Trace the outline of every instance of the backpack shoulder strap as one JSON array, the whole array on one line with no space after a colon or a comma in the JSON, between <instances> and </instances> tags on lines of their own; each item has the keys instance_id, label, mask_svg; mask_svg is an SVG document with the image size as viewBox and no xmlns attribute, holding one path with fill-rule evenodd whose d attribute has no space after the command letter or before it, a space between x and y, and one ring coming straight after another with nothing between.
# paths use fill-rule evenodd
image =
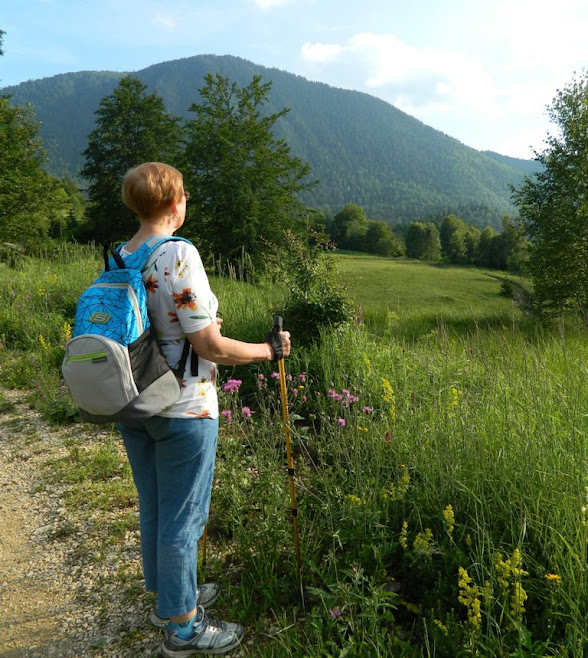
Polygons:
<instances>
[{"instance_id":1,"label":"backpack shoulder strap","mask_svg":"<svg viewBox=\"0 0 588 658\"><path fill-rule=\"evenodd\" d=\"M143 271L147 268L152 254L161 244L171 241L181 241L192 244L189 240L178 236L174 236L156 235L147 240L140 248L137 253L143 252L140 259L141 266L137 265L137 268Z\"/></svg>"},{"instance_id":2,"label":"backpack shoulder strap","mask_svg":"<svg viewBox=\"0 0 588 658\"><path fill-rule=\"evenodd\" d=\"M104 271L110 271L111 267L110 258L111 254L116 266L120 269L125 269L125 264L118 250L111 244L104 244L103 249Z\"/></svg>"},{"instance_id":3,"label":"backpack shoulder strap","mask_svg":"<svg viewBox=\"0 0 588 658\"><path fill-rule=\"evenodd\" d=\"M103 249L104 262L105 266L103 270L108 271L114 267L121 269L134 269L143 272L146 268L150 258L154 251L162 244L169 241L182 241L191 244L189 240L177 236L157 235L151 237L142 244L137 251L131 253L123 259L120 254L120 248L126 244L124 242L116 246L112 245L104 245Z\"/></svg>"}]
</instances>

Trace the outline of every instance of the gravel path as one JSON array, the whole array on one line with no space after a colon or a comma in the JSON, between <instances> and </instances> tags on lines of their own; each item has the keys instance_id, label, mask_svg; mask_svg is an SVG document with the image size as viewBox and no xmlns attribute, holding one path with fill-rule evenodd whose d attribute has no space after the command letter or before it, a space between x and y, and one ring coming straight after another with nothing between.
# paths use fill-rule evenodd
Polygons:
<instances>
[{"instance_id":1,"label":"gravel path","mask_svg":"<svg viewBox=\"0 0 588 658\"><path fill-rule=\"evenodd\" d=\"M88 545L83 521L72 516L63 503L64 485L41 485L43 464L48 460L68 454L67 441L87 433L90 441L105 430L79 425L55 428L49 425L25 403L23 393L6 391L5 395L16 404L13 409L0 414L0 658L55 656L61 658L95 656L112 658L153 657L158 655L160 632L150 627L148 620L151 601L141 587L135 596L115 581L122 567L137 573L140 568L139 532L129 532L122 542L110 548L98 560ZM63 537L63 527L69 529Z\"/></svg>"}]
</instances>

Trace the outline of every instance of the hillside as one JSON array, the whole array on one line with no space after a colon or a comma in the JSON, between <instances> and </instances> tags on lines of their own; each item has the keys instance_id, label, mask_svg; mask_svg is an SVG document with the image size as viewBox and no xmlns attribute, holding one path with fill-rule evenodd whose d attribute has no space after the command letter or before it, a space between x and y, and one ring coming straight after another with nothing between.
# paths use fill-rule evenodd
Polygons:
<instances>
[{"instance_id":1,"label":"hillside","mask_svg":"<svg viewBox=\"0 0 588 658\"><path fill-rule=\"evenodd\" d=\"M293 152L311 165L313 175L321 184L304 199L311 206L335 213L348 201L362 205L369 217L383 219L395 223L453 212L476 224L499 226L503 215L516 213L511 203L509 185L519 185L535 163L477 151L430 127L383 101L363 93L335 88L275 69L266 68L233 56L198 56L157 64L132 74L159 93L171 113L190 119L188 107L199 100L198 90L206 73L218 73L245 86L256 73L273 82L269 112L288 107L292 110L276 127L276 135L287 140ZM83 162L82 154L94 122L94 113L101 99L111 93L125 72L91 72L63 74L2 89L0 93L11 95L15 104L31 103L35 106L48 156L48 168L52 174L76 176Z\"/></svg>"}]
</instances>

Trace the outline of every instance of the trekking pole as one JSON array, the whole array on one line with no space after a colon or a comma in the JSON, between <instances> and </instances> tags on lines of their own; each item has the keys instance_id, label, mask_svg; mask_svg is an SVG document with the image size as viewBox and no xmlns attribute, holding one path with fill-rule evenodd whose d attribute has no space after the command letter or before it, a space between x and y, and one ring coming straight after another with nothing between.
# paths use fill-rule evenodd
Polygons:
<instances>
[{"instance_id":1,"label":"trekking pole","mask_svg":"<svg viewBox=\"0 0 588 658\"><path fill-rule=\"evenodd\" d=\"M282 414L285 436L287 463L291 502L291 507L296 554L298 582L301 595L303 591L302 586L302 571L300 541L298 527L298 514L294 481L294 464L291 447L291 438L289 420L288 404L286 383L284 361L282 356L278 360L281 394ZM274 322L273 333L279 337L279 333L282 329L283 319L279 316L274 316Z\"/></svg>"},{"instance_id":2,"label":"trekking pole","mask_svg":"<svg viewBox=\"0 0 588 658\"><path fill-rule=\"evenodd\" d=\"M204 567L206 566L206 552L207 530L207 525L205 525L201 539L201 566Z\"/></svg>"}]
</instances>

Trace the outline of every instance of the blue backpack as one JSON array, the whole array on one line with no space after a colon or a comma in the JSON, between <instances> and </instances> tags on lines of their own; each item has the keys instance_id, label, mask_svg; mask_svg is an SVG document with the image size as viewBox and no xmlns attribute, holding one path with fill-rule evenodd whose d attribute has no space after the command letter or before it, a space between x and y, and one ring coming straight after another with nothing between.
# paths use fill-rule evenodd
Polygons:
<instances>
[{"instance_id":1,"label":"blue backpack","mask_svg":"<svg viewBox=\"0 0 588 658\"><path fill-rule=\"evenodd\" d=\"M163 354L148 315L147 294L142 275L154 250L168 240L186 240L178 237L154 236L123 260L117 249L104 246L104 270L91 286L84 291L78 300L72 338L66 343L62 369L63 376L84 420L93 423L105 423L154 416L177 401L180 395L180 383L185 369L190 346L186 340L179 366L172 371Z\"/></svg>"}]
</instances>

